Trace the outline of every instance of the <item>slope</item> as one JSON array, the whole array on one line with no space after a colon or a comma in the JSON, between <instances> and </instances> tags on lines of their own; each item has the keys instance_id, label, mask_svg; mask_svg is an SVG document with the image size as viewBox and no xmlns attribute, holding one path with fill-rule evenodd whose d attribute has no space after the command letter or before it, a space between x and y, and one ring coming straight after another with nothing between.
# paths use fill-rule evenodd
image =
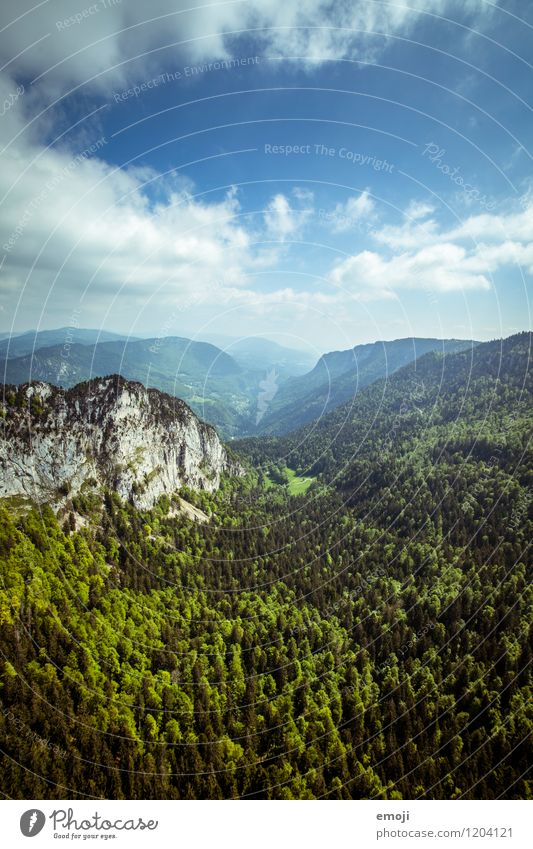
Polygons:
<instances>
[{"instance_id":1,"label":"slope","mask_svg":"<svg viewBox=\"0 0 533 849\"><path fill-rule=\"evenodd\" d=\"M391 341L384 341L361 345L349 350L328 353L321 358L313 370L306 375L289 380L280 387L258 429L263 434L279 434L286 433L324 415L350 398L363 388L378 379L392 374L405 365L431 351L450 353L470 348L476 343L464 340L446 340L415 338L408 338Z\"/></svg>"}]
</instances>

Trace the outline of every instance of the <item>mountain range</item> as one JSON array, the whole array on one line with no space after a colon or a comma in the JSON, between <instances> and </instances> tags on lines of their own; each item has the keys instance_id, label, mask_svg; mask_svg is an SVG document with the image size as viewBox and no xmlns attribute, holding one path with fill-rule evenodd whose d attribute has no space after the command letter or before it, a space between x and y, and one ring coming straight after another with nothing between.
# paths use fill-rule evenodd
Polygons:
<instances>
[{"instance_id":1,"label":"mountain range","mask_svg":"<svg viewBox=\"0 0 533 849\"><path fill-rule=\"evenodd\" d=\"M317 476L346 494L355 492L359 501L371 491L370 482L387 480L390 487L398 486L398 479L410 481L420 479L415 468L418 464L430 474L433 464L447 462L454 464L476 462L519 466L528 447L532 389L530 362L533 354L531 333L521 333L502 340L488 342L448 355L433 351L403 367L390 377L378 379L324 417L286 435L255 438L233 442L233 448L251 458L255 466L265 462L286 462L297 474ZM487 445L497 429L501 431L499 449L491 455ZM394 478L395 467L401 474Z\"/></svg>"},{"instance_id":2,"label":"mountain range","mask_svg":"<svg viewBox=\"0 0 533 849\"><path fill-rule=\"evenodd\" d=\"M73 331L63 330L32 332L0 342L0 368L5 383L18 385L38 380L66 388L95 377L117 374L183 399L201 418L217 427L223 438L233 438L260 433L271 434L287 433L337 407L374 380L393 373L406 364L433 350L446 354L470 348L476 343L470 341L409 338L356 346L352 349L328 353L322 356L312 369L309 353L283 347L268 339L251 337L238 340L219 339L225 350L210 343L178 337L159 337L148 339L111 338L103 341L95 330Z\"/></svg>"},{"instance_id":3,"label":"mountain range","mask_svg":"<svg viewBox=\"0 0 533 849\"><path fill-rule=\"evenodd\" d=\"M72 344L88 345L112 341L134 339L125 335L103 330L69 327L63 327L59 329L38 331L31 330L21 334L12 334L8 333L0 334L0 358L14 358L27 356L42 348L56 346L60 347L65 354Z\"/></svg>"},{"instance_id":4,"label":"mountain range","mask_svg":"<svg viewBox=\"0 0 533 849\"><path fill-rule=\"evenodd\" d=\"M445 355L472 348L477 343L463 340L443 340L423 338L407 338L391 341L382 341L356 346L352 349L327 353L320 358L316 365L308 374L290 378L282 384L270 403L268 411L259 425L259 432L266 434L284 434L309 422L320 418L349 399L354 398L361 389L380 378L389 377L404 366L433 351Z\"/></svg>"}]
</instances>

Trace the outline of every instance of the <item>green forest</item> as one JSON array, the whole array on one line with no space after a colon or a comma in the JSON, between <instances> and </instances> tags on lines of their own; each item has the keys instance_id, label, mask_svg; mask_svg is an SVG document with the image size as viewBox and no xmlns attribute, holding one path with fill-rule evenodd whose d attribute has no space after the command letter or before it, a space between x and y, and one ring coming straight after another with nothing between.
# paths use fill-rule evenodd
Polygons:
<instances>
[{"instance_id":1,"label":"green forest","mask_svg":"<svg viewBox=\"0 0 533 849\"><path fill-rule=\"evenodd\" d=\"M175 494L203 511L209 520L201 524L174 509L173 498L163 497L152 510L139 511L112 492L77 494L58 514L45 505L0 501L0 647L1 651L0 728L2 743L1 793L7 798L258 799L532 799L528 768L531 761L532 689L531 491L532 487L530 333L452 354L430 353L391 376L373 383L322 419L284 437L261 437L230 443L246 470L244 477L225 477L216 494L184 488Z\"/></svg>"}]
</instances>

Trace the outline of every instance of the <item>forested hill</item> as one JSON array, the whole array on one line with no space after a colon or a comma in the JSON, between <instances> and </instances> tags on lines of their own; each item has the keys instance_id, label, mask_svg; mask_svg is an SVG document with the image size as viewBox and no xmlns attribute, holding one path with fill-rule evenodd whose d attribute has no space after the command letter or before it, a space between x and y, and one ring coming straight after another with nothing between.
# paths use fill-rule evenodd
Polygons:
<instances>
[{"instance_id":1,"label":"forested hill","mask_svg":"<svg viewBox=\"0 0 533 849\"><path fill-rule=\"evenodd\" d=\"M353 397L366 386L381 378L392 375L398 370L430 352L435 352L445 355L458 351L470 350L479 343L463 340L412 337L359 345L349 350L331 352L321 357L314 369L305 375L291 378L280 386L279 390L273 398L259 425L258 432L262 434L280 435L285 434L322 416Z\"/></svg>"},{"instance_id":2,"label":"forested hill","mask_svg":"<svg viewBox=\"0 0 533 849\"><path fill-rule=\"evenodd\" d=\"M519 457L521 447L505 437L519 430L525 437L530 420L532 393L531 363L533 358L532 333L522 333L505 339L481 344L467 351L450 354L429 353L400 370L389 378L379 380L364 389L350 401L313 423L282 437L251 439L233 443L234 447L258 465L267 460L281 460L300 473L319 474L339 488L346 489L362 483L368 473L373 479L381 473L392 479L392 465L412 459L415 448L422 464L454 459L489 460L492 443L499 438L502 443L503 463L508 464Z\"/></svg>"},{"instance_id":3,"label":"forested hill","mask_svg":"<svg viewBox=\"0 0 533 849\"><path fill-rule=\"evenodd\" d=\"M0 732L4 741L0 791L16 798L297 798L462 799L531 798L529 741L532 725L531 652L531 489L533 469L527 441L531 434L530 333L441 359L433 355L360 393L352 403L285 439L251 440L238 446L250 464L246 477L224 479L219 492L180 492L206 518L202 524L176 510L176 499L163 496L152 510L139 511L110 491L102 498L82 493L57 517L49 510L22 512L13 504L0 505L0 550L3 582L0 591L0 645L1 651ZM69 510L83 519L73 531Z\"/></svg>"}]
</instances>

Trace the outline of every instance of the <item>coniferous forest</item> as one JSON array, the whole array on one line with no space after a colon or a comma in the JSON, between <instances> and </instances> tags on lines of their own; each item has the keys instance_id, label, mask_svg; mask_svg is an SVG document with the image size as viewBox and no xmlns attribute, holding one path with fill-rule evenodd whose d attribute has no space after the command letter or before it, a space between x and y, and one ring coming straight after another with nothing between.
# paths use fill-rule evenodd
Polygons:
<instances>
[{"instance_id":1,"label":"coniferous forest","mask_svg":"<svg viewBox=\"0 0 533 849\"><path fill-rule=\"evenodd\" d=\"M245 473L225 476L216 492L185 487L144 510L119 497L111 487L62 494L61 507L6 498L0 503L0 601L2 793L9 798L260 799L526 799L533 796L528 770L531 759L531 486L531 334L525 333L448 354L429 353L390 376L376 381L323 417L285 436L264 436L231 442L228 448ZM22 392L6 393L2 414L4 426L25 402ZM36 424L43 409L34 401L24 413Z\"/></svg>"}]
</instances>

